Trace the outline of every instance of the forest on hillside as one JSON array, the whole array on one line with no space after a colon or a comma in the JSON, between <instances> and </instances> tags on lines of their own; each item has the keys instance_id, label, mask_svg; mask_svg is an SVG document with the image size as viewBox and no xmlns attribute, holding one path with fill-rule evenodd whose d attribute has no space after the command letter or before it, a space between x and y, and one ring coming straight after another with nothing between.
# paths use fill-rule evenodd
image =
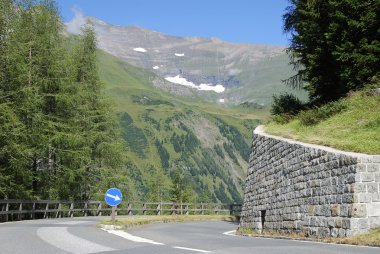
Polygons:
<instances>
[{"instance_id":1,"label":"forest on hillside","mask_svg":"<svg viewBox=\"0 0 380 254\"><path fill-rule=\"evenodd\" d=\"M231 118L235 111L224 116L213 115L182 104L144 81L148 73L120 61L97 48L96 35L90 23L83 26L80 35L68 34L60 17L57 4L50 0L0 0L0 199L23 199L102 200L106 189L113 187L119 188L128 200L214 202L241 202L242 193L249 148L246 135L242 135L242 130L247 133L257 124L257 120ZM207 139L198 137L198 131L206 126L212 130ZM120 83L115 94L111 89Z\"/></svg>"},{"instance_id":2,"label":"forest on hillside","mask_svg":"<svg viewBox=\"0 0 380 254\"><path fill-rule=\"evenodd\" d=\"M55 1L22 1L0 0L0 199L12 199L17 198L30 199L74 199L85 200L97 197L100 190L123 181L122 176L110 178L117 170L123 168L123 144L117 122L106 99L101 92L102 87L98 77L96 63L96 39L94 31L87 25L82 28L82 34L76 37L73 43L68 43L68 38L64 34L63 26Z\"/></svg>"}]
</instances>

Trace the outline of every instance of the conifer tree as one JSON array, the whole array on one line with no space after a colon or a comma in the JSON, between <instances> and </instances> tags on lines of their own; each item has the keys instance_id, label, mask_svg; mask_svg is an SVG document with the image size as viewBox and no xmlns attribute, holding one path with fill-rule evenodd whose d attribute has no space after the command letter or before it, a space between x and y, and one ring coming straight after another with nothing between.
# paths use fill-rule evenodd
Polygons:
<instances>
[{"instance_id":1,"label":"conifer tree","mask_svg":"<svg viewBox=\"0 0 380 254\"><path fill-rule=\"evenodd\" d=\"M97 52L96 43L96 36L94 30L89 24L82 28L82 34L76 47L73 58L73 62L75 67L74 74L75 82L78 87L78 99L80 103L77 108L76 117L76 124L79 128L86 146L86 152L82 158L85 163L82 174L81 195L81 199L89 199L95 194L103 191L99 185L94 185L94 177L108 176L110 172L115 171L123 165L124 161L122 153L123 151L123 145L120 138L120 131L111 107L102 93L102 85L97 74L96 57Z\"/></svg>"},{"instance_id":2,"label":"conifer tree","mask_svg":"<svg viewBox=\"0 0 380 254\"><path fill-rule=\"evenodd\" d=\"M292 35L291 43L288 50L292 58L292 63L298 74L285 81L294 87L304 88L309 92L311 100L317 104L332 101L346 95L348 91L361 88L375 76L379 75L380 65L380 28L380 0L292 0L284 17L284 30Z\"/></svg>"}]
</instances>

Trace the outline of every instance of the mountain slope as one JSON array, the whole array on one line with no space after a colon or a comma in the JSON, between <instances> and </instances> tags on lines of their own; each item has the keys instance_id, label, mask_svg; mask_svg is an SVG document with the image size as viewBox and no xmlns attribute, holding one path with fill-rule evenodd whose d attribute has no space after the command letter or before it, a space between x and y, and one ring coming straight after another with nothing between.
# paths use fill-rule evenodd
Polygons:
<instances>
[{"instance_id":1,"label":"mountain slope","mask_svg":"<svg viewBox=\"0 0 380 254\"><path fill-rule=\"evenodd\" d=\"M228 104L239 104L247 101L269 106L274 92L283 92L290 89L284 86L281 81L293 75L292 69L288 64L289 60L284 51L285 47L266 45L261 45L230 43L216 38L182 37L168 35L134 26L114 26L94 18L88 18L95 28L98 37L99 48L133 65L155 73L162 79L153 81L154 86L178 95L198 97L205 99L211 102L218 102ZM72 26L79 21L75 19L67 24L69 32L76 33ZM217 85L224 88L218 90ZM292 92L299 94L296 90Z\"/></svg>"},{"instance_id":2,"label":"mountain slope","mask_svg":"<svg viewBox=\"0 0 380 254\"><path fill-rule=\"evenodd\" d=\"M153 86L152 81L159 78L154 73L129 65L105 52L99 50L98 59L100 76L105 85L106 91L113 100L120 116L123 135L127 145L127 156L128 160L126 172L130 179L128 196L132 199L158 199L151 193L154 186L154 179L161 174L162 181L166 183L166 189L162 190L162 199L167 201L170 197L168 186L171 182L171 177L174 170L179 169L193 190L194 201L205 201L240 202L246 172L251 131L266 115L264 111L249 112L253 110L236 107L232 109L205 102L197 98L185 97L177 97Z\"/></svg>"}]
</instances>

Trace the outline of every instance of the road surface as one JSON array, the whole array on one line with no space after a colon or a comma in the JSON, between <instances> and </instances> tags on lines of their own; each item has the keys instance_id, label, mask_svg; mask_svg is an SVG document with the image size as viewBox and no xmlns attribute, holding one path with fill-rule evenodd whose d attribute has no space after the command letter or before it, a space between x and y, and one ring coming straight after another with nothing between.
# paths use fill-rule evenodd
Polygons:
<instances>
[{"instance_id":1,"label":"road surface","mask_svg":"<svg viewBox=\"0 0 380 254\"><path fill-rule=\"evenodd\" d=\"M238 254L273 254L277 253L286 254L327 254L340 253L344 254L357 253L380 254L380 248L362 247L297 241L255 238L236 236L231 233L238 225L227 222L202 222L180 223L158 223L130 230L126 233L119 231L115 232L102 230L96 226L102 218L96 217L86 217L84 218L40 220L6 223L0 224L0 253L9 254L19 254L34 253L42 254L49 253L66 254L70 253L77 254L88 254L92 253L115 254L123 253L142 254L152 253L156 254L173 253L183 254L208 253L223 254L227 253Z\"/></svg>"}]
</instances>

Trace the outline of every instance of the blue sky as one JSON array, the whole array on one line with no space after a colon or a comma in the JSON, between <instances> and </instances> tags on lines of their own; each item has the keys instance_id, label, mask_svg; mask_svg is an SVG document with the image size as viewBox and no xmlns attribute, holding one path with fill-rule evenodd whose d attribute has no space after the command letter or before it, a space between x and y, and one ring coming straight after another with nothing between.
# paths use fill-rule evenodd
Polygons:
<instances>
[{"instance_id":1,"label":"blue sky","mask_svg":"<svg viewBox=\"0 0 380 254\"><path fill-rule=\"evenodd\" d=\"M215 37L232 42L243 42L260 44L283 45L288 45L288 39L282 30L282 16L286 7L288 4L288 0L58 0L62 16L66 22L72 19L74 15L72 8L78 8L84 15L95 17L113 25L136 25L171 35L186 36Z\"/></svg>"}]
</instances>

